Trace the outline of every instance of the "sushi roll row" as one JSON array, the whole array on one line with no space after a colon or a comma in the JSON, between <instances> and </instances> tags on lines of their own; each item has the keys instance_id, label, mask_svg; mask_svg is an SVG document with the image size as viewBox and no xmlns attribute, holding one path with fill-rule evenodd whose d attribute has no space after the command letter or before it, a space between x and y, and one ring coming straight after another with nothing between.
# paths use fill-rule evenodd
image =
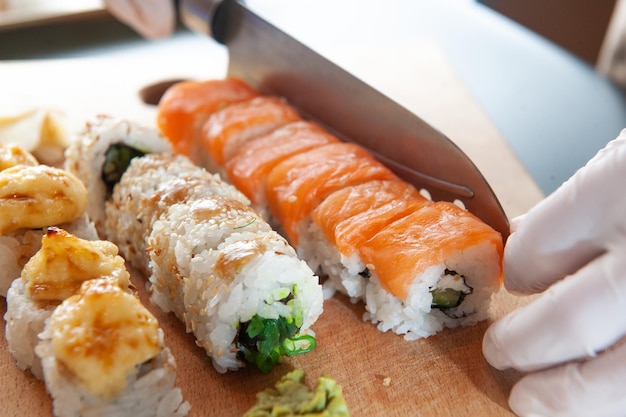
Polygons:
<instances>
[{"instance_id":1,"label":"sushi roll row","mask_svg":"<svg viewBox=\"0 0 626 417\"><path fill-rule=\"evenodd\" d=\"M17 146L3 147L1 166L6 167L0 174L19 170L19 175L11 176L10 190L3 195L3 207L12 207L11 223L5 222L2 227L11 234L31 232L34 245L19 250L25 261L6 292L5 335L8 347L19 368L44 381L53 401L53 413L59 417L86 415L107 415L186 416L190 408L183 400L181 390L175 387L176 365L173 357L164 342L162 332L155 317L142 305L134 290L124 260L112 242L97 240L95 228L84 212L87 201L86 189L81 181L71 174L59 169L38 165L33 157ZM65 229L52 224L60 224L81 231L82 238ZM2 250L7 261L15 252Z\"/></svg>"},{"instance_id":2,"label":"sushi roll row","mask_svg":"<svg viewBox=\"0 0 626 417\"><path fill-rule=\"evenodd\" d=\"M5 297L12 282L19 277L26 262L39 250L46 228L50 226L59 226L82 238L89 239L98 238L93 224L86 213L86 207L88 198L86 189L81 181L73 175L61 169L40 164L34 156L17 144L0 144L0 261L3 266L0 276L0 296Z\"/></svg>"},{"instance_id":3,"label":"sushi roll row","mask_svg":"<svg viewBox=\"0 0 626 417\"><path fill-rule=\"evenodd\" d=\"M429 336L447 327L474 324L487 317L491 297L500 287L503 244L500 234L464 209L450 202L432 202L423 190L418 190L402 180L358 144L343 142L315 122L302 118L286 101L279 98L257 94L250 98L234 102L224 100L222 107L207 115L206 107L199 111L198 97L206 93L211 103L218 102L221 95L228 97L233 78L172 85L159 103L158 118L160 126L191 124L193 128L183 134L173 135L167 130L161 130L179 152L192 148L205 150L201 159L206 167L220 173L248 197L253 205L274 227L282 232L315 272L327 277L326 288L343 292L354 301L364 300L366 309L365 318L377 324L381 331L392 330L410 340ZM183 112L185 97L193 104ZM190 145L177 146L181 140ZM169 97L176 97L175 106Z\"/></svg>"},{"instance_id":4,"label":"sushi roll row","mask_svg":"<svg viewBox=\"0 0 626 417\"><path fill-rule=\"evenodd\" d=\"M121 169L110 195L99 201L98 211L104 213L102 234L120 246L120 252L133 267L144 271L149 278L152 301L167 312L173 312L195 336L197 344L205 350L217 371L237 370L251 362L264 371L268 371L285 356L307 352L316 346L312 325L322 313L323 295L319 279L283 237L274 230L250 204L249 199L234 187L195 164L185 156L156 151L136 155L126 163L117 164ZM130 123L104 116L87 126L86 130L68 150L66 164L69 170L94 172L87 178L96 178L98 170L105 171L102 157L85 158L71 147L99 149L102 154L114 146L120 149L135 142L131 134L140 128L127 130L131 136L120 134L119 123ZM151 134L160 136L155 129Z\"/></svg>"}]
</instances>

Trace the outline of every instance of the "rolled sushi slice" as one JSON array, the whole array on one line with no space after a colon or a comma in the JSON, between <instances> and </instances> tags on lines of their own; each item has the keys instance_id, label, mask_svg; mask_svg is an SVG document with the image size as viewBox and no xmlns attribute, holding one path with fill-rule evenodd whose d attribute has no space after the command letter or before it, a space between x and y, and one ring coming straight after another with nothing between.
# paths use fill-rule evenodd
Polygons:
<instances>
[{"instance_id":1,"label":"rolled sushi slice","mask_svg":"<svg viewBox=\"0 0 626 417\"><path fill-rule=\"evenodd\" d=\"M100 238L107 239L105 227L105 201L109 199L114 187L117 183L133 158L154 152L165 153L171 153L171 144L155 129L151 129L132 122L105 115L99 115L93 119L87 122L83 130L71 143L66 150L64 168L81 180L89 191L89 199L87 205L87 214L93 221L99 234Z\"/></svg>"},{"instance_id":2,"label":"rolled sushi slice","mask_svg":"<svg viewBox=\"0 0 626 417\"><path fill-rule=\"evenodd\" d=\"M108 239L117 243L123 256L133 266L149 276L148 238L155 220L173 204L189 201L205 196L221 196L236 200L245 205L249 205L249 200L232 186L222 181L218 175L212 174L196 165L184 156L165 153L156 154L133 158L114 190L111 197L105 204L105 229Z\"/></svg>"},{"instance_id":3,"label":"rolled sushi slice","mask_svg":"<svg viewBox=\"0 0 626 417\"><path fill-rule=\"evenodd\" d=\"M269 96L260 96L249 100L227 106L211 115L203 127L201 135L204 146L210 158L207 167L211 170L218 170L240 149L246 146L246 142L256 137L267 133L285 124L300 120L298 112L285 101L277 97Z\"/></svg>"},{"instance_id":4,"label":"rolled sushi slice","mask_svg":"<svg viewBox=\"0 0 626 417\"><path fill-rule=\"evenodd\" d=\"M177 83L168 88L158 104L157 123L160 132L171 142L175 153L184 155L192 159L195 164L203 165L203 149L200 138L202 127L208 118L217 111L231 104L251 99L259 94L241 79L231 78L197 81L186 81Z\"/></svg>"},{"instance_id":5,"label":"rolled sushi slice","mask_svg":"<svg viewBox=\"0 0 626 417\"><path fill-rule=\"evenodd\" d=\"M360 258L371 273L366 290L366 318L377 324L381 331L392 330L410 340L430 336L446 327L469 326L487 318L491 297L501 286L501 262L503 247L501 235L469 212L449 202L434 202L390 223L359 247Z\"/></svg>"},{"instance_id":6,"label":"rolled sushi slice","mask_svg":"<svg viewBox=\"0 0 626 417\"><path fill-rule=\"evenodd\" d=\"M254 363L263 371L268 371L284 357L307 352L315 347L314 335L310 327L322 313L323 295L318 279L304 261L299 260L293 248L261 218L256 211L234 200L216 197L199 199L187 204L175 204L155 222L149 240L152 275L153 301L166 311L173 311L180 320L184 322L188 331L194 333L198 345L204 348L218 373L239 369L247 363Z\"/></svg>"},{"instance_id":7,"label":"rolled sushi slice","mask_svg":"<svg viewBox=\"0 0 626 417\"><path fill-rule=\"evenodd\" d=\"M25 264L39 249L47 226L61 226L86 239L92 239L97 237L94 225L85 213L87 202L87 192L81 181L73 175L58 168L42 165L29 153L17 145L0 145L0 198L3 202L0 206L0 261L3 266L0 276L0 295L5 296L13 280L19 277Z\"/></svg>"},{"instance_id":8,"label":"rolled sushi slice","mask_svg":"<svg viewBox=\"0 0 626 417\"><path fill-rule=\"evenodd\" d=\"M25 370L29 369L36 378L42 379L42 370L40 362L35 353L35 348L39 340L38 336L44 328L45 323L59 303L78 292L82 283L86 280L105 277L128 292L133 292L128 273L115 245L106 241L90 241L79 238L60 228L49 228L41 240L41 247L25 265L20 278L14 280L7 293L7 310L5 314L6 328L5 333L9 349L20 369Z\"/></svg>"},{"instance_id":9,"label":"rolled sushi slice","mask_svg":"<svg viewBox=\"0 0 626 417\"><path fill-rule=\"evenodd\" d=\"M309 225L305 227L297 249L302 258L306 260L314 271L321 270L321 274L329 278L325 286L331 286L357 301L364 298L366 286L369 280L370 272L360 257L359 248L368 240L388 224L418 209L429 202L411 185L402 181L374 180L340 189L332 193L312 210Z\"/></svg>"},{"instance_id":10,"label":"rolled sushi slice","mask_svg":"<svg viewBox=\"0 0 626 417\"><path fill-rule=\"evenodd\" d=\"M286 159L299 153L321 146L332 143L338 143L339 139L329 133L318 124L308 121L301 120L284 125L267 134L259 136L252 140L248 141L225 163L224 167L228 180L250 199L253 206L268 218L265 190L267 178L274 166Z\"/></svg>"},{"instance_id":11,"label":"rolled sushi slice","mask_svg":"<svg viewBox=\"0 0 626 417\"><path fill-rule=\"evenodd\" d=\"M334 143L307 150L284 160L273 168L266 181L266 195L270 213L279 223L292 245L298 246L300 236L308 224L307 219L314 208L332 192L348 186L374 180L400 180L394 173L378 161L362 147L352 143Z\"/></svg>"},{"instance_id":12,"label":"rolled sushi slice","mask_svg":"<svg viewBox=\"0 0 626 417\"><path fill-rule=\"evenodd\" d=\"M96 279L83 282L78 294L67 298L54 310L41 336L41 341L36 348L36 353L41 359L46 387L53 400L53 409L55 416L62 417L94 415L137 416L186 416L190 409L189 403L184 402L180 389L175 387L176 369L175 360L164 342L163 334L155 317L140 302L138 298L106 279Z\"/></svg>"}]
</instances>

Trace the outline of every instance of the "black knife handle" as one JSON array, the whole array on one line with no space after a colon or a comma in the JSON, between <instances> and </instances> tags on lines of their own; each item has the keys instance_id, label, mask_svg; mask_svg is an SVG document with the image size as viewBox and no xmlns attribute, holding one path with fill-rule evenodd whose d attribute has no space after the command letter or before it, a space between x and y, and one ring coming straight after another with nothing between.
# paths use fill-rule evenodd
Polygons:
<instances>
[{"instance_id":1,"label":"black knife handle","mask_svg":"<svg viewBox=\"0 0 626 417\"><path fill-rule=\"evenodd\" d=\"M193 31L208 35L217 41L224 44L226 43L230 33L237 28L236 22L233 21L229 6L235 0L178 0L178 12L182 22L188 28Z\"/></svg>"},{"instance_id":2,"label":"black knife handle","mask_svg":"<svg viewBox=\"0 0 626 417\"><path fill-rule=\"evenodd\" d=\"M180 0L178 3L178 12L182 22L186 27L195 32L198 32L215 38L214 33L214 24L213 20L216 14L216 12L222 0Z\"/></svg>"}]
</instances>

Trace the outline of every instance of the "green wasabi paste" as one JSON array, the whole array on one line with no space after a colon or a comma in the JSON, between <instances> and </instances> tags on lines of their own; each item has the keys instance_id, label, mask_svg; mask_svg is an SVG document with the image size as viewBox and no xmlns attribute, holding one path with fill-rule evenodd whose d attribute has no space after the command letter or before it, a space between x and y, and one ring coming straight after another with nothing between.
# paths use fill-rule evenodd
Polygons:
<instances>
[{"instance_id":1,"label":"green wasabi paste","mask_svg":"<svg viewBox=\"0 0 626 417\"><path fill-rule=\"evenodd\" d=\"M284 417L297 416L320 417L349 417L349 412L340 387L335 380L327 376L321 376L312 391L304 384L305 374L304 370L294 370L285 375L276 384L275 388L267 389L257 394L257 404L245 413L243 417Z\"/></svg>"}]
</instances>

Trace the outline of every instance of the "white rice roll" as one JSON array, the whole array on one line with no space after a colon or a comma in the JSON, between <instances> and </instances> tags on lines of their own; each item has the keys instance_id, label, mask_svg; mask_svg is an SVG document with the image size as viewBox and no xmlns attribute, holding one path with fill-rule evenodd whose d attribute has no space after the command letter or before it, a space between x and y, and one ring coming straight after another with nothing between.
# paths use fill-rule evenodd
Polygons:
<instances>
[{"instance_id":1,"label":"white rice roll","mask_svg":"<svg viewBox=\"0 0 626 417\"><path fill-rule=\"evenodd\" d=\"M99 115L87 122L82 132L70 143L65 153L65 169L74 174L81 179L89 191L89 198L87 208L87 213L94 222L101 238L106 238L104 231L105 208L104 203L108 198L110 191L102 176L107 154L111 146L121 144L131 147L141 153L158 152L171 152L171 144L155 129L148 128L132 122L105 115Z\"/></svg>"},{"instance_id":2,"label":"white rice roll","mask_svg":"<svg viewBox=\"0 0 626 417\"><path fill-rule=\"evenodd\" d=\"M0 270L0 295L6 298L8 289L16 278L20 277L23 267L29 260L41 247L41 240L46 233L46 229L20 229L4 235L0 235L0 264L2 267ZM78 218L71 222L58 225L58 227L63 229L76 236L88 240L94 240L99 238L93 223L85 213Z\"/></svg>"},{"instance_id":3,"label":"white rice roll","mask_svg":"<svg viewBox=\"0 0 626 417\"><path fill-rule=\"evenodd\" d=\"M200 199L188 204L173 205L155 224L149 239L152 275L153 301L166 311L174 311L177 316L196 337L197 344L205 349L217 371L237 370L245 364L239 333L253 317L296 322L299 335L312 334L310 327L321 314L323 301L322 290L317 278L305 262L298 259L294 249L260 217L258 213L240 203L217 197Z\"/></svg>"},{"instance_id":4,"label":"white rice roll","mask_svg":"<svg viewBox=\"0 0 626 417\"><path fill-rule=\"evenodd\" d=\"M176 374L175 360L164 342L163 333L156 320L134 295L128 294L106 280L95 279L84 283L79 294L66 299L53 313L40 336L41 340L36 349L36 353L41 359L46 387L53 400L53 410L56 417L133 416L183 417L191 410L189 404L183 401L182 392L175 386ZM115 341L94 335L116 334Z\"/></svg>"},{"instance_id":5,"label":"white rice roll","mask_svg":"<svg viewBox=\"0 0 626 417\"><path fill-rule=\"evenodd\" d=\"M43 331L45 322L62 300L76 293L84 280L106 277L129 293L133 291L130 281L130 276L124 265L124 260L117 255L117 248L110 242L80 239L64 230L51 227L40 240L40 248L28 261L21 272L21 276L14 280L7 293L7 308L4 318L6 323L5 332L9 350L21 370L30 370L35 377L42 379L41 364L33 351L38 342L38 334Z\"/></svg>"},{"instance_id":6,"label":"white rice roll","mask_svg":"<svg viewBox=\"0 0 626 417\"><path fill-rule=\"evenodd\" d=\"M118 244L120 251L130 264L142 271L145 275L149 274L148 268L147 239L154 221L172 204L190 201L203 196L221 196L240 201L244 204L249 204L249 200L232 186L222 181L219 177L195 165L186 157L162 153L155 153L133 159L119 182L115 187L111 199L106 202L106 213L105 228L107 237Z\"/></svg>"}]
</instances>

